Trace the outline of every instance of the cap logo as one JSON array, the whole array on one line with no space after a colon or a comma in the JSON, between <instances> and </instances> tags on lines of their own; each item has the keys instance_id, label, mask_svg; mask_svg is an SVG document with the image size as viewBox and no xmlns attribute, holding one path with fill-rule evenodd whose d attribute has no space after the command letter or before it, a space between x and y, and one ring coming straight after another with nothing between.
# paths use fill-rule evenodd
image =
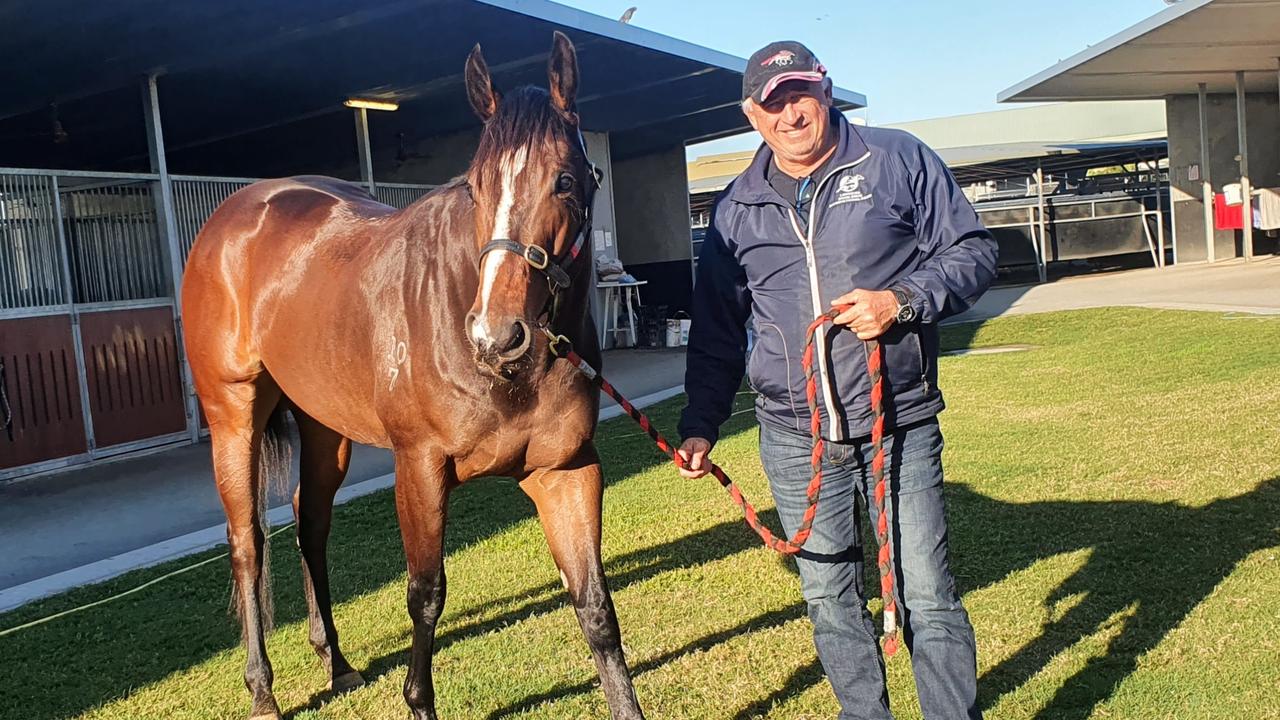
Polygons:
<instances>
[{"instance_id":1,"label":"cap logo","mask_svg":"<svg viewBox=\"0 0 1280 720\"><path fill-rule=\"evenodd\" d=\"M761 62L761 67L767 67L771 66L780 68L789 66L794 63L795 53L788 50L783 50L778 52Z\"/></svg>"}]
</instances>

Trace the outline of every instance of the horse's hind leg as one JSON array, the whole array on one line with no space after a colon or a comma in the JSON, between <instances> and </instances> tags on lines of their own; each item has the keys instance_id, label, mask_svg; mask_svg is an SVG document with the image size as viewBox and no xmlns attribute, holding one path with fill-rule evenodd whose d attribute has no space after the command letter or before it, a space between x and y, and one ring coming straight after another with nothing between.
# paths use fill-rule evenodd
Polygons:
<instances>
[{"instance_id":1,"label":"horse's hind leg","mask_svg":"<svg viewBox=\"0 0 1280 720\"><path fill-rule=\"evenodd\" d=\"M594 450L588 450L583 461L569 469L537 471L521 483L521 488L534 500L551 551L575 608L576 615L596 663L601 683L613 720L642 720L643 714L637 700L622 648L620 630L604 573L600 554L601 528L602 472Z\"/></svg>"},{"instance_id":2,"label":"horse's hind leg","mask_svg":"<svg viewBox=\"0 0 1280 720\"><path fill-rule=\"evenodd\" d=\"M210 428L215 479L228 523L228 534L236 605L239 611L247 657L245 683L252 696L251 720L279 720L280 711L272 692L273 673L265 645L265 634L270 623L270 590L265 573L265 532L262 502L266 479L259 466L264 432L280 398L280 390L264 372L252 380L216 384L202 389L201 398Z\"/></svg>"},{"instance_id":3,"label":"horse's hind leg","mask_svg":"<svg viewBox=\"0 0 1280 720\"><path fill-rule=\"evenodd\" d=\"M333 619L327 563L327 545L331 524L334 497L346 475L351 455L351 441L345 437L314 420L295 407L293 411L301 439L300 478L293 500L294 513L297 524L297 537L302 556L304 587L309 609L310 642L322 661L332 689L339 691L362 685L365 681L350 665L339 649L338 634Z\"/></svg>"}]
</instances>

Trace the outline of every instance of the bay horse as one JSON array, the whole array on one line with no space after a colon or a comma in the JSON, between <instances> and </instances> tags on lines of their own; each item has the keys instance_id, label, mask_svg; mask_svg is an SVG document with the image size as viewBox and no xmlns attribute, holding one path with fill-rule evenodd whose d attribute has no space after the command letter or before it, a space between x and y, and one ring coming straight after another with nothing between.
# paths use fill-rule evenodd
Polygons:
<instances>
[{"instance_id":1,"label":"bay horse","mask_svg":"<svg viewBox=\"0 0 1280 720\"><path fill-rule=\"evenodd\" d=\"M435 629L447 596L442 544L449 493L459 484L481 476L512 476L534 502L550 549L595 661L612 719L642 719L622 649L619 628L601 560L602 471L593 440L600 394L584 375L552 354L553 338L566 337L597 367L600 355L588 302L592 288L589 211L599 179L587 156L575 104L579 78L576 51L567 37L557 31L548 62L549 89L523 87L504 95L495 88L478 44L466 61L464 79L470 105L484 123L479 147L467 172L400 212L379 203L356 185L311 175L256 183L225 200L203 227L190 255L182 292L187 354L210 430L215 477L227 520L234 589L247 655L245 683L252 696L252 720L280 719L264 637L270 621L263 504L272 420L291 412L300 436L300 480L293 499L313 644L336 691L364 684L361 675L343 658L332 616L326 556L333 500L349 466L352 440L394 450L395 501L408 570L407 604L413 632L404 696L415 720L436 719L431 666Z\"/></svg>"}]
</instances>

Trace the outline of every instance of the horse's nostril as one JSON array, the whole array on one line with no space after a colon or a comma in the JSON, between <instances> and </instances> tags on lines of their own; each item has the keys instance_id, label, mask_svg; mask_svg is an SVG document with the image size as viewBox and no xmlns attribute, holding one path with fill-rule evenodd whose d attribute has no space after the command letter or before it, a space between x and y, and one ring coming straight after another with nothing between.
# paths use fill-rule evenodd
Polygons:
<instances>
[{"instance_id":1,"label":"horse's nostril","mask_svg":"<svg viewBox=\"0 0 1280 720\"><path fill-rule=\"evenodd\" d=\"M518 349L523 351L527 338L526 324L522 321L517 321L512 327L509 341L501 351L505 353L514 351Z\"/></svg>"}]
</instances>

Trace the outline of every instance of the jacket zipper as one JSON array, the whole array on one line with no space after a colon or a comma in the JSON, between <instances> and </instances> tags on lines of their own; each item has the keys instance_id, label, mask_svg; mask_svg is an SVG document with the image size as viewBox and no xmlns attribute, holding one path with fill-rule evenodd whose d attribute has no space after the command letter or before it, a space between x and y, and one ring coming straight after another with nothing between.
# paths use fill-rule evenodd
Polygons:
<instances>
[{"instance_id":1,"label":"jacket zipper","mask_svg":"<svg viewBox=\"0 0 1280 720\"><path fill-rule=\"evenodd\" d=\"M814 191L810 213L807 235L801 232L795 208L788 208L792 225L806 252L806 261L811 289L814 318L826 311L822 304L813 240L822 189L828 180L840 173L861 163L870 155L869 151L853 162L834 168L820 181ZM826 346L825 339L825 326L820 326L815 333L815 340L818 344L819 377L823 388L823 398L830 422L831 439L836 441L845 440L842 426L844 418L838 414L832 401L833 385L827 365L826 354L823 350Z\"/></svg>"}]
</instances>

